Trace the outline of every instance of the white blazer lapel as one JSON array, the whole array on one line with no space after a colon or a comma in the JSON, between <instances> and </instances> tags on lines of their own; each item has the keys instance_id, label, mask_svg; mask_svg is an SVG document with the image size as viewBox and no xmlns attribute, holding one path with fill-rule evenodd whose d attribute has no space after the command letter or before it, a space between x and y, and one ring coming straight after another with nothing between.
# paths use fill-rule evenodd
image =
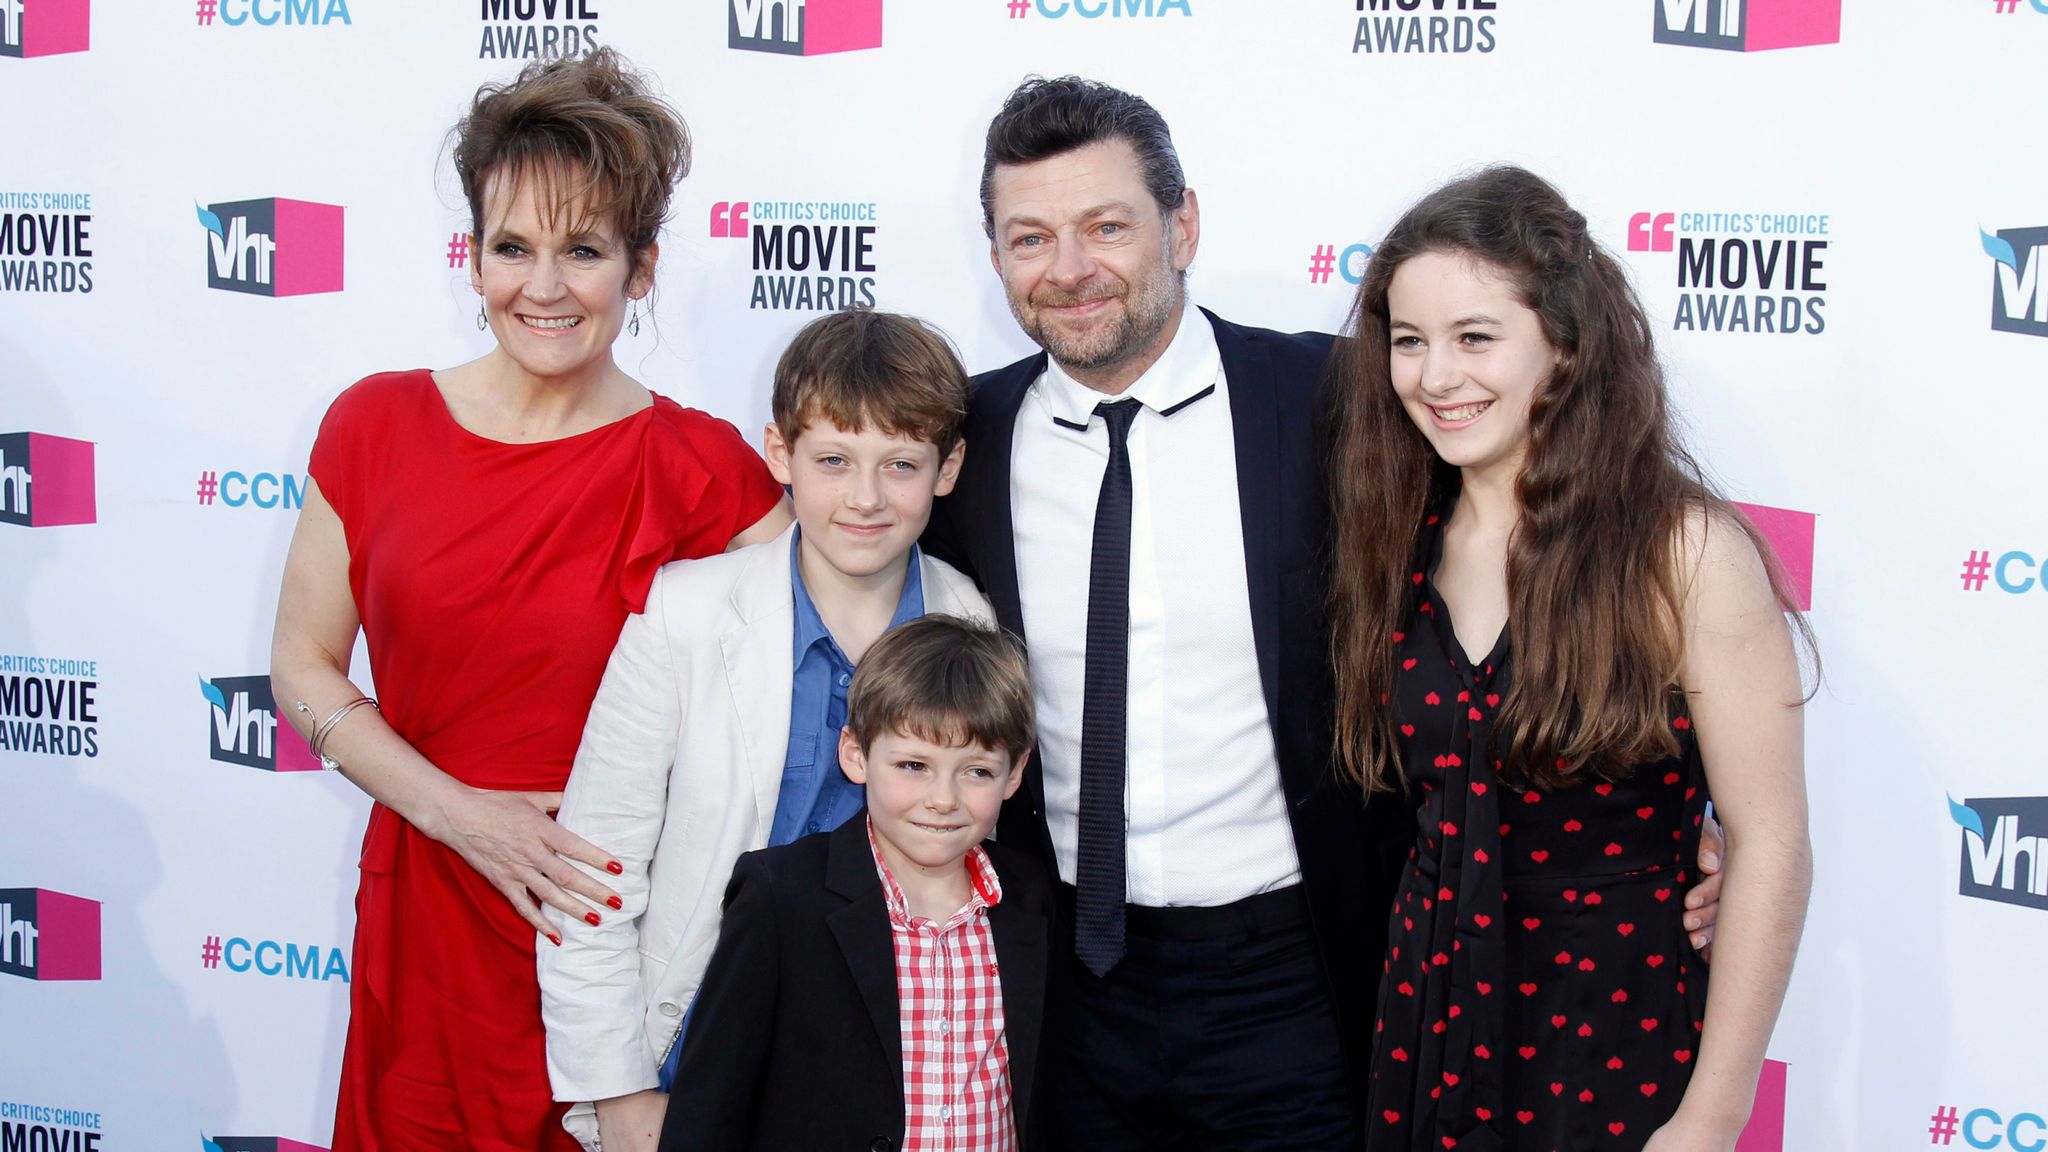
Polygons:
<instances>
[{"instance_id":1,"label":"white blazer lapel","mask_svg":"<svg viewBox=\"0 0 2048 1152\"><path fill-rule=\"evenodd\" d=\"M729 595L736 619L720 638L732 707L745 752L744 767L751 778L755 807L754 845L764 844L772 823L787 755L791 697L793 688L793 590L789 574L794 529L786 530L772 546L759 549L758 559L742 568Z\"/></svg>"}]
</instances>

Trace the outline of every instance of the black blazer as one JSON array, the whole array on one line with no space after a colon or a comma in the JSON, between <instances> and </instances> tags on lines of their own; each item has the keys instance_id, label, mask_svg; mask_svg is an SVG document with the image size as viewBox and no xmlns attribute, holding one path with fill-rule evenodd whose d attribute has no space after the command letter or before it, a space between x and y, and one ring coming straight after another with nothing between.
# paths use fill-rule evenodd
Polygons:
<instances>
[{"instance_id":1,"label":"black blazer","mask_svg":"<svg viewBox=\"0 0 2048 1152\"><path fill-rule=\"evenodd\" d=\"M867 839L865 818L854 818L835 831L740 856L727 892L721 932L689 1022L659 1144L662 1152L894 1152L903 1142L905 1125L900 1024L892 937L882 890ZM1030 858L991 842L986 845L1004 894L988 915L998 956L1009 1052L1013 1111L1022 1137L1027 1135L1042 1018L1051 899L1044 873Z\"/></svg>"},{"instance_id":2,"label":"black blazer","mask_svg":"<svg viewBox=\"0 0 2048 1152\"><path fill-rule=\"evenodd\" d=\"M1403 862L1413 841L1411 808L1404 799L1383 794L1369 805L1357 787L1339 775L1331 758L1334 705L1326 620L1329 505L1319 428L1320 390L1333 338L1319 333L1286 334L1230 324L1203 310L1214 327L1225 373L1232 421L1251 614L1262 686L1275 735L1280 773L1326 983L1337 1012L1357 1107L1364 1115L1375 996L1384 958L1387 920ZM927 550L975 577L989 597L1001 624L1025 639L1012 526L1011 463L1015 422L1027 391L1047 365L1044 353L977 377L964 433L969 448L956 488L939 501L924 541ZM1005 806L997 834L1004 844L1034 851L1049 871L1056 867L1044 816L1044 786L1035 756L1023 786ZM1070 949L1064 923L1056 934L1055 949Z\"/></svg>"}]
</instances>

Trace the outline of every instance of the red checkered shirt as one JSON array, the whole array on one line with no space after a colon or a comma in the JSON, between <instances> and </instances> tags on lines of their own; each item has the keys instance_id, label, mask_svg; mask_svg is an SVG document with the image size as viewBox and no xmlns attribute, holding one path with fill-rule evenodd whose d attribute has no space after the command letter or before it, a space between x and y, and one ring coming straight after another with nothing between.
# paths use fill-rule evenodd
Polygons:
<instances>
[{"instance_id":1,"label":"red checkered shirt","mask_svg":"<svg viewBox=\"0 0 2048 1152\"><path fill-rule=\"evenodd\" d=\"M888 908L894 950L905 1092L905 1136L900 1152L1013 1152L1017 1143L1011 1107L1009 1056L997 956L987 910L1001 902L1001 886L986 852L977 845L965 858L971 887L968 902L943 923L909 914L904 894L882 858L870 824L869 839Z\"/></svg>"}]
</instances>

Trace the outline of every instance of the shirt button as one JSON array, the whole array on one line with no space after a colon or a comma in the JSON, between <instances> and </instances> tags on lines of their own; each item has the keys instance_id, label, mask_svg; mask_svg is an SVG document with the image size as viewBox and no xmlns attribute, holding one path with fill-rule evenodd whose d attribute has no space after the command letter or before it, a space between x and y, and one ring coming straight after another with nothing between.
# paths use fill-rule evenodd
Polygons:
<instances>
[{"instance_id":1,"label":"shirt button","mask_svg":"<svg viewBox=\"0 0 2048 1152\"><path fill-rule=\"evenodd\" d=\"M941 1018L938 1023L937 1030L942 1035L950 1033L950 1022L949 1018Z\"/></svg>"},{"instance_id":2,"label":"shirt button","mask_svg":"<svg viewBox=\"0 0 2048 1152\"><path fill-rule=\"evenodd\" d=\"M672 1019L681 1015L681 1010L678 1004L668 1001L661 1001L658 1006L659 1013Z\"/></svg>"},{"instance_id":3,"label":"shirt button","mask_svg":"<svg viewBox=\"0 0 2048 1152\"><path fill-rule=\"evenodd\" d=\"M850 676L842 672L837 679L837 684L842 687L847 686L850 682Z\"/></svg>"},{"instance_id":4,"label":"shirt button","mask_svg":"<svg viewBox=\"0 0 2048 1152\"><path fill-rule=\"evenodd\" d=\"M941 1106L938 1112L939 1117L942 1122L950 1123L951 1113L950 1104Z\"/></svg>"}]
</instances>

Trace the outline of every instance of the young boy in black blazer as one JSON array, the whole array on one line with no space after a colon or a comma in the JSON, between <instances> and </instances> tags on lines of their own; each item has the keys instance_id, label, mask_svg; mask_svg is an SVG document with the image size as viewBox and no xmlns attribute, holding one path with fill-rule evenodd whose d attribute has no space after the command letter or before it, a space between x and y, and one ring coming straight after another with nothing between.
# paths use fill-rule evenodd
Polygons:
<instances>
[{"instance_id":1,"label":"young boy in black blazer","mask_svg":"<svg viewBox=\"0 0 2048 1152\"><path fill-rule=\"evenodd\" d=\"M1033 741L1031 686L1020 643L990 626L928 615L890 631L872 646L854 674L839 751L842 770L866 791L867 815L828 832L741 857L728 890L722 929L683 1044L662 1131L661 1152L786 1152L794 1150L1011 1152L1025 1145L1043 1005L1051 899L1042 868L987 840L1004 800L1017 790Z\"/></svg>"}]
</instances>

